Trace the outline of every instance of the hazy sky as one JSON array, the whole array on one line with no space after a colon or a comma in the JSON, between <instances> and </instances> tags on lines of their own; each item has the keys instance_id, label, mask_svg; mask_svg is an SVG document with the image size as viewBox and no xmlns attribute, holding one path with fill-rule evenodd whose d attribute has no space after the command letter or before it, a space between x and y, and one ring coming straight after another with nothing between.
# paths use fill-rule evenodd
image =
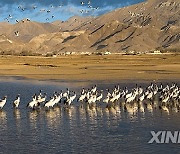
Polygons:
<instances>
[{"instance_id":1,"label":"hazy sky","mask_svg":"<svg viewBox=\"0 0 180 154\"><path fill-rule=\"evenodd\" d=\"M97 16L110 11L117 8L133 4L144 1L145 0L0 0L0 22L4 21L15 22L17 21L15 20L20 20L26 18L30 18L31 20L43 22L51 22L55 20L66 20L70 17L75 15L84 16Z\"/></svg>"}]
</instances>

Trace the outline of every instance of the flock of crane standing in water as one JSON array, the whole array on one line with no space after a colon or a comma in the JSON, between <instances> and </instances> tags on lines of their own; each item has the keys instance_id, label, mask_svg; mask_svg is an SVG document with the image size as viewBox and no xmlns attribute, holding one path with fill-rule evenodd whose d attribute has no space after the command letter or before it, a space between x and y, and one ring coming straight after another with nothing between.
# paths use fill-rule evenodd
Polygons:
<instances>
[{"instance_id":1,"label":"flock of crane standing in water","mask_svg":"<svg viewBox=\"0 0 180 154\"><path fill-rule=\"evenodd\" d=\"M121 108L124 111L134 113L138 112L153 111L153 109L159 109L164 111L168 113L171 111L180 112L180 88L177 84L173 83L170 85L165 85L161 84L159 85L151 83L150 85L143 89L141 86L136 85L136 87L129 90L125 86L122 90L118 84L113 89L99 90L96 85L89 89L82 88L81 92L78 96L75 91L71 91L68 89L65 91L58 92L54 92L52 96L48 100L46 92L42 94L42 90L40 90L39 94L34 94L31 101L27 104L27 108L35 110L43 108L48 109L48 110L57 106L62 105L67 108L70 108L74 104L78 103L94 107L100 106L102 103L106 109L112 108L117 109L117 105L119 112ZM19 108L20 102L20 94L18 94L16 98L12 103L14 108ZM5 105L7 101L7 96L4 96L0 101L0 109L2 110Z\"/></svg>"}]
</instances>

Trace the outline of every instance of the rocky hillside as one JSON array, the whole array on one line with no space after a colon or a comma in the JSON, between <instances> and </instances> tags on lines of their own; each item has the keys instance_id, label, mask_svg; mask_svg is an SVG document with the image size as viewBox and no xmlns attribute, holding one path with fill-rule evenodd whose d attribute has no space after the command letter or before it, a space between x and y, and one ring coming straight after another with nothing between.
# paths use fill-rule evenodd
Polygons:
<instances>
[{"instance_id":1,"label":"rocky hillside","mask_svg":"<svg viewBox=\"0 0 180 154\"><path fill-rule=\"evenodd\" d=\"M27 21L13 25L2 23L0 25L0 29L1 39L6 41L0 41L1 46L0 50L4 52L11 50L18 52L24 51L41 53L41 54L49 52L55 53L70 52L103 52L107 51L112 52L129 52L127 51L146 52L155 50L174 51L180 51L180 0L147 0L145 2L115 10L111 12L95 18L91 17L84 18L80 17L73 17L64 22L58 21L51 23L40 23ZM19 37L13 33L19 30Z\"/></svg>"}]
</instances>

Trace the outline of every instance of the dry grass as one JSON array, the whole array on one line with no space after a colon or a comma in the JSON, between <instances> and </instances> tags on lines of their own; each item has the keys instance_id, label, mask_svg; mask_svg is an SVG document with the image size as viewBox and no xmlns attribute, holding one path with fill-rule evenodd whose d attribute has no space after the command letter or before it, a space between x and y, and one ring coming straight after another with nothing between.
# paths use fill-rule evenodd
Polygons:
<instances>
[{"instance_id":1,"label":"dry grass","mask_svg":"<svg viewBox=\"0 0 180 154\"><path fill-rule=\"evenodd\" d=\"M0 76L20 76L28 78L43 79L49 79L72 80L117 80L124 79L147 80L170 79L180 79L180 55L127 55L119 55L97 56L94 55L90 56L72 56L63 56L55 58L39 57L27 57L5 56L0 56Z\"/></svg>"}]
</instances>

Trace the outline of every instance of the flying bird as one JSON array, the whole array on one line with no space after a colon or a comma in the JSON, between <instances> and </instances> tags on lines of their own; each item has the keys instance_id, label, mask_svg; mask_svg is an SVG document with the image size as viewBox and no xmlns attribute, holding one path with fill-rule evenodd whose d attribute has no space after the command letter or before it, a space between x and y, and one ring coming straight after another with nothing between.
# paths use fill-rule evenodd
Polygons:
<instances>
[{"instance_id":1,"label":"flying bird","mask_svg":"<svg viewBox=\"0 0 180 154\"><path fill-rule=\"evenodd\" d=\"M40 9L40 12L45 12L47 10L43 9Z\"/></svg>"},{"instance_id":2,"label":"flying bird","mask_svg":"<svg viewBox=\"0 0 180 154\"><path fill-rule=\"evenodd\" d=\"M84 5L85 4L82 0L81 3L81 5Z\"/></svg>"},{"instance_id":3,"label":"flying bird","mask_svg":"<svg viewBox=\"0 0 180 154\"><path fill-rule=\"evenodd\" d=\"M19 31L16 31L14 32L17 37L19 36Z\"/></svg>"},{"instance_id":4,"label":"flying bird","mask_svg":"<svg viewBox=\"0 0 180 154\"><path fill-rule=\"evenodd\" d=\"M9 18L12 18L12 15L9 14Z\"/></svg>"},{"instance_id":5,"label":"flying bird","mask_svg":"<svg viewBox=\"0 0 180 154\"><path fill-rule=\"evenodd\" d=\"M38 6L33 6L33 9L36 9L37 7Z\"/></svg>"}]
</instances>

